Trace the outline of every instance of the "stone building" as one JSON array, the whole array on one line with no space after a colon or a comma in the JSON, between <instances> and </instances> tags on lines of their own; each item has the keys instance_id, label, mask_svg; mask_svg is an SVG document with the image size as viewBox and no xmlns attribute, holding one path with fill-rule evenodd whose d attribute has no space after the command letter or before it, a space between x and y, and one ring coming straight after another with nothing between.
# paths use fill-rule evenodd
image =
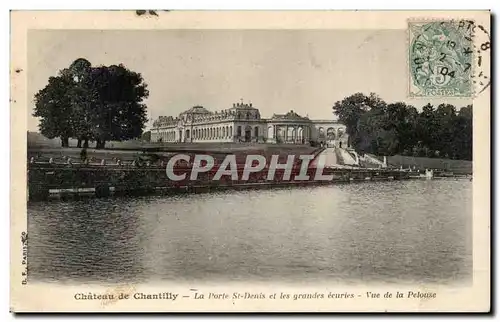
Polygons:
<instances>
[{"instance_id":1,"label":"stone building","mask_svg":"<svg viewBox=\"0 0 500 322\"><path fill-rule=\"evenodd\" d=\"M230 109L212 112L201 106L195 106L181 113L178 117L166 116L161 116L154 122L151 131L151 142L241 142L270 143L309 144L311 141L341 147L347 147L347 137L345 125L333 120L312 120L291 111L285 114L275 114L269 119L262 118L259 110L251 104L235 103Z\"/></svg>"}]
</instances>

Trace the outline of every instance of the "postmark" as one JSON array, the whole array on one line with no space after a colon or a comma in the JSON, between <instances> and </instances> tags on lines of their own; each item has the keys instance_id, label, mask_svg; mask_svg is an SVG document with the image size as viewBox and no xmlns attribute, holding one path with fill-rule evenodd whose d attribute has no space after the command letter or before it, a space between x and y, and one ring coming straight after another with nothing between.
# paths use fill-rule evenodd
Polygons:
<instances>
[{"instance_id":1,"label":"postmark","mask_svg":"<svg viewBox=\"0 0 500 322\"><path fill-rule=\"evenodd\" d=\"M491 84L491 68L490 53L492 45L491 44L491 36L487 29L481 25L477 25L472 22L469 25L472 29L474 33L474 74L472 77L472 82L474 90L476 96L484 92Z\"/></svg>"},{"instance_id":2,"label":"postmark","mask_svg":"<svg viewBox=\"0 0 500 322\"><path fill-rule=\"evenodd\" d=\"M473 79L475 68L474 42L475 26L472 21L460 20L443 20L441 21L409 21L409 45L408 49L409 59L408 63L410 87L410 96L415 97L474 97L475 90Z\"/></svg>"}]
</instances>

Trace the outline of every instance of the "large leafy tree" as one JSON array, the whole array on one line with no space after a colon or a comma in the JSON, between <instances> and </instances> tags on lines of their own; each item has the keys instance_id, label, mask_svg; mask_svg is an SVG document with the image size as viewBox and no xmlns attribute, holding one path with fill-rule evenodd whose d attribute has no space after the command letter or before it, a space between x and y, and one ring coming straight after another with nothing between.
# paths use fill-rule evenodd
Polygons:
<instances>
[{"instance_id":1,"label":"large leafy tree","mask_svg":"<svg viewBox=\"0 0 500 322\"><path fill-rule=\"evenodd\" d=\"M88 146L89 140L96 141L96 148L104 148L106 141L113 140L120 141L140 137L147 121L145 100L149 95L146 84L140 74L129 70L124 65L118 65L94 67L85 59L77 59L68 68L61 70L57 77L52 77L48 85L35 96L35 110L33 115L40 117L40 129L43 134L49 137L61 137L63 147L67 146L68 138L73 137L78 139L78 146Z\"/></svg>"},{"instance_id":2,"label":"large leafy tree","mask_svg":"<svg viewBox=\"0 0 500 322\"><path fill-rule=\"evenodd\" d=\"M116 140L120 141L140 137L142 133L144 126L147 121L146 106L143 101L148 95L147 87L141 75L126 69L123 65L113 66L107 67L101 67L93 69L91 89L94 91L94 101L92 105L93 119L93 123L95 126L94 136L97 142L97 146L103 146L107 140Z\"/></svg>"},{"instance_id":3,"label":"large leafy tree","mask_svg":"<svg viewBox=\"0 0 500 322\"><path fill-rule=\"evenodd\" d=\"M47 86L35 95L35 106L33 116L41 118L39 126L41 133L50 139L58 137L61 139L61 143L63 147L67 147L69 138L74 135L74 131L71 118L72 108L71 96L69 94L74 84L72 79L66 75L61 75L56 77L50 77Z\"/></svg>"},{"instance_id":4,"label":"large leafy tree","mask_svg":"<svg viewBox=\"0 0 500 322\"><path fill-rule=\"evenodd\" d=\"M334 113L342 123L346 125L346 131L349 136L350 144L354 143L351 141L359 141L363 139L359 137L359 122L362 116L367 112L373 110L377 113L377 111L384 111L386 103L374 93L367 96L362 93L356 93L345 98L341 101L336 102L333 107L333 111Z\"/></svg>"}]
</instances>

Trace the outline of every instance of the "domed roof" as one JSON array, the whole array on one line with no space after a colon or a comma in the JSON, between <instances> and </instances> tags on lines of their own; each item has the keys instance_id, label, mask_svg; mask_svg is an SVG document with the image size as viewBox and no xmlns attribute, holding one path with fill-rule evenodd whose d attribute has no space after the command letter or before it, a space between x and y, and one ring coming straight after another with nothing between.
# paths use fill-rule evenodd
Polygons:
<instances>
[{"instance_id":1,"label":"domed roof","mask_svg":"<svg viewBox=\"0 0 500 322\"><path fill-rule=\"evenodd\" d=\"M202 106L195 106L181 113L181 115L184 114L211 114L213 113L207 110L207 109Z\"/></svg>"}]
</instances>

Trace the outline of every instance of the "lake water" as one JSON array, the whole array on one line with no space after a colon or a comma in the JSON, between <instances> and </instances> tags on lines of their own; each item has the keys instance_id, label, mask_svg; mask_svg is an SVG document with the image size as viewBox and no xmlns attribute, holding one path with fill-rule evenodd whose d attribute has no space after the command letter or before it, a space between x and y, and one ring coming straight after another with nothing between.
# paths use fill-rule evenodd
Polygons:
<instances>
[{"instance_id":1,"label":"lake water","mask_svg":"<svg viewBox=\"0 0 500 322\"><path fill-rule=\"evenodd\" d=\"M62 281L72 283L93 282L126 282L149 283L164 281L272 281L324 281L348 283L387 282L461 283L471 279L472 269L472 181L451 180L421 180L344 184L305 188L262 190L132 198L90 199L82 201L54 201L28 204L28 260L29 278L33 281Z\"/></svg>"}]
</instances>

